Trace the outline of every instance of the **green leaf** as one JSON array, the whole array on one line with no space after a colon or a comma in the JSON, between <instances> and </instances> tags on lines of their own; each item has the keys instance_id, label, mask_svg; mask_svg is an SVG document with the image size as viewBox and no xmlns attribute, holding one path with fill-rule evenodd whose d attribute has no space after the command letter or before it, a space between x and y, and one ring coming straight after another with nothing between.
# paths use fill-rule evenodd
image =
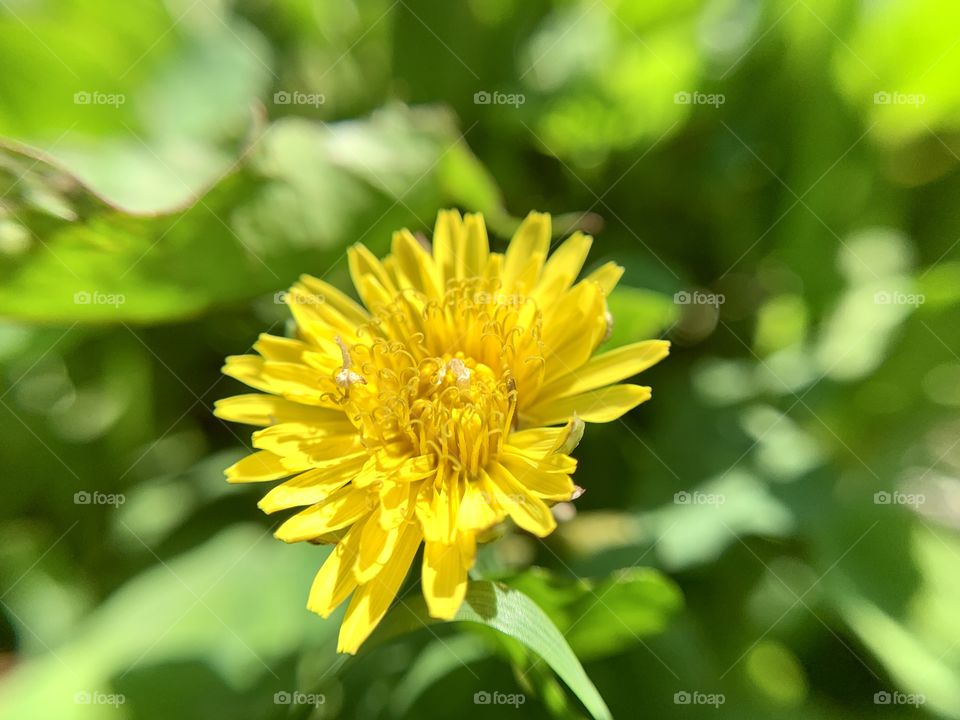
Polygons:
<instances>
[{"instance_id":1,"label":"green leaf","mask_svg":"<svg viewBox=\"0 0 960 720\"><path fill-rule=\"evenodd\" d=\"M500 190L492 176L470 149L466 142L461 140L452 146L442 158L438 169L439 179L447 196L460 205L483 213L487 227L497 234L505 236L512 234L519 221L510 217L504 206L504 201Z\"/></svg>"},{"instance_id":2,"label":"green leaf","mask_svg":"<svg viewBox=\"0 0 960 720\"><path fill-rule=\"evenodd\" d=\"M942 717L960 718L960 663L954 650L955 640L960 634L960 620L956 611L960 600L960 582L956 571L960 542L948 532L925 525L913 527L909 550L915 559L920 578L911 591L909 601L904 603L872 593L850 574L840 574L828 581L827 589L840 614L863 644L883 664L898 689L923 696L931 711Z\"/></svg>"},{"instance_id":3,"label":"green leaf","mask_svg":"<svg viewBox=\"0 0 960 720\"><path fill-rule=\"evenodd\" d=\"M739 538L751 535L785 537L796 531L796 520L793 511L772 493L768 485L752 473L736 468L725 474L677 491L672 501L656 509L636 514L607 511L583 512L557 529L557 536L571 552L576 560L573 566L580 574L595 575L612 571L634 560L641 553L653 548L657 564L673 572L716 561L724 551Z\"/></svg>"},{"instance_id":4,"label":"green leaf","mask_svg":"<svg viewBox=\"0 0 960 720\"><path fill-rule=\"evenodd\" d=\"M672 581L654 568L631 567L616 571L599 580L561 578L543 569L534 568L509 581L511 586L524 592L549 614L579 658L586 659L605 657L636 645L638 638L660 633L683 602L682 594Z\"/></svg>"},{"instance_id":5,"label":"green leaf","mask_svg":"<svg viewBox=\"0 0 960 720\"><path fill-rule=\"evenodd\" d=\"M701 87L702 61L698 53L688 51L696 42L698 24L690 0L679 3L556 4L520 50L521 78L530 94L524 108L536 119L535 133L549 152L586 164L614 148L624 148L640 142L651 142L671 132L690 115L690 105L673 101L678 88ZM573 46L564 40L573 30L592 41Z\"/></svg>"},{"instance_id":6,"label":"green leaf","mask_svg":"<svg viewBox=\"0 0 960 720\"><path fill-rule=\"evenodd\" d=\"M493 628L518 641L541 657L567 685L581 701L594 718L601 720L611 718L610 711L562 634L543 610L524 593L500 583L485 581L470 582L464 602L452 622L471 622ZM413 601L399 604L390 614L378 630L369 647L385 642L400 635L440 621L430 617L422 596Z\"/></svg>"},{"instance_id":7,"label":"green leaf","mask_svg":"<svg viewBox=\"0 0 960 720\"><path fill-rule=\"evenodd\" d=\"M265 95L274 73L270 66L270 48L260 32L236 18L221 4L197 5L178 11L161 0L146 0L133 7L78 0L62 0L54 17L40 6L25 6L0 20L0 66L21 68L0 82L0 135L37 149L114 206L142 213L164 213L183 206L232 169L236 146L255 120L250 108Z\"/></svg>"},{"instance_id":8,"label":"green leaf","mask_svg":"<svg viewBox=\"0 0 960 720\"><path fill-rule=\"evenodd\" d=\"M342 248L349 242L364 242L379 251L385 247L392 231L407 226L417 230L448 199L441 187L438 166L446 151L461 142L451 116L442 110L392 107L363 120L326 124L290 117L269 125L237 169L188 208L168 214L138 215L119 211L69 175L49 165L15 153L0 154L0 191L6 181L12 212L6 227L0 226L0 314L17 319L42 322L112 322L155 323L192 317L211 309L286 289L300 273L324 274L343 267ZM38 200L35 188L64 188L58 213ZM23 166L33 169L24 183L19 180Z\"/></svg>"},{"instance_id":9,"label":"green leaf","mask_svg":"<svg viewBox=\"0 0 960 720\"><path fill-rule=\"evenodd\" d=\"M482 638L470 635L462 635L457 637L441 640L435 640L418 653L416 660L394 688L390 704L396 717L406 717L418 698L432 686L454 671L469 663L488 657L492 653L489 644Z\"/></svg>"},{"instance_id":10,"label":"green leaf","mask_svg":"<svg viewBox=\"0 0 960 720\"><path fill-rule=\"evenodd\" d=\"M956 38L952 30L960 20L960 6L944 0L920 0L910 3L883 3L870 12L855 13L856 21L846 46L850 51L833 56L833 67L839 90L854 109L865 116L864 122L885 139L901 141L941 130L955 130L958 125L957 110L960 92L955 79L960 69L960 58L952 52ZM827 11L822 26L832 28L834 20ZM916 50L905 56L898 50L908 43ZM823 10L841 11L839 6L824 5Z\"/></svg>"},{"instance_id":11,"label":"green leaf","mask_svg":"<svg viewBox=\"0 0 960 720\"><path fill-rule=\"evenodd\" d=\"M310 545L290 547L277 542L260 525L232 525L203 544L169 560L158 559L148 570L134 577L89 615L66 641L46 653L18 663L0 686L0 717L36 718L50 716L50 702L56 702L56 716L65 720L76 718L118 717L113 706L76 704L72 700L78 691L111 693L122 687L132 703L151 701L165 668L184 663L202 663L232 688L234 695L250 690L263 678L276 675L274 668L287 655L328 640L336 630L335 624L320 622L302 607L310 577L322 563L327 551ZM151 557L152 551L142 544L137 527L118 526L130 549ZM151 679L138 691L121 684L128 674ZM201 717L199 706L182 710L181 718ZM21 599L15 597L6 600L19 610ZM276 582L276 577L293 578L292 582Z\"/></svg>"}]
</instances>

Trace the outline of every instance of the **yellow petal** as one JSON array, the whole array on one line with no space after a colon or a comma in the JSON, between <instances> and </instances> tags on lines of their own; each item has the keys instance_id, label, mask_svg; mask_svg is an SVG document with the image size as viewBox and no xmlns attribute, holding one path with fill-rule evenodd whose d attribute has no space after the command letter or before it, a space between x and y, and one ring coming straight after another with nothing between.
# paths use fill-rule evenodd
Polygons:
<instances>
[{"instance_id":1,"label":"yellow petal","mask_svg":"<svg viewBox=\"0 0 960 720\"><path fill-rule=\"evenodd\" d=\"M269 381L262 377L262 372L264 361L261 357L254 355L227 356L224 366L220 369L222 373L258 390L266 392L275 392Z\"/></svg>"},{"instance_id":2,"label":"yellow petal","mask_svg":"<svg viewBox=\"0 0 960 720\"><path fill-rule=\"evenodd\" d=\"M348 607L339 633L338 652L354 654L381 620L395 597L400 585L405 577L422 538L419 527L416 523L409 523L403 530L391 558L374 578L357 589Z\"/></svg>"},{"instance_id":3,"label":"yellow petal","mask_svg":"<svg viewBox=\"0 0 960 720\"><path fill-rule=\"evenodd\" d=\"M462 253L463 244L462 235L462 220L459 212L455 210L441 210L438 214L433 237L433 256L441 279L441 288L445 288L446 282L456 277L456 257Z\"/></svg>"},{"instance_id":4,"label":"yellow petal","mask_svg":"<svg viewBox=\"0 0 960 720\"><path fill-rule=\"evenodd\" d=\"M301 362L304 351L309 350L309 346L299 340L289 338L273 336L266 333L262 333L252 348L267 360L286 362Z\"/></svg>"},{"instance_id":5,"label":"yellow petal","mask_svg":"<svg viewBox=\"0 0 960 720\"><path fill-rule=\"evenodd\" d=\"M392 242L392 255L395 260L401 286L410 286L423 292L427 297L436 299L441 297L443 288L439 272L432 257L416 238L408 231L401 231L394 234Z\"/></svg>"},{"instance_id":6,"label":"yellow petal","mask_svg":"<svg viewBox=\"0 0 960 720\"><path fill-rule=\"evenodd\" d=\"M556 395L563 396L573 395L618 382L631 377L654 365L669 354L670 342L660 340L648 340L621 347L594 357L581 367L551 379L539 392L544 396Z\"/></svg>"},{"instance_id":7,"label":"yellow petal","mask_svg":"<svg viewBox=\"0 0 960 720\"><path fill-rule=\"evenodd\" d=\"M377 303L377 297L368 297L365 293L365 289L372 286L370 281L374 281L379 286L390 296L396 295L397 290L380 261L363 244L356 244L347 249L349 271L354 285L365 305L369 309L373 310Z\"/></svg>"},{"instance_id":8,"label":"yellow petal","mask_svg":"<svg viewBox=\"0 0 960 720\"><path fill-rule=\"evenodd\" d=\"M363 467L365 457L347 458L334 460L329 467L308 470L273 488L258 502L258 507L267 514L290 508L316 504L328 498L331 494L356 477Z\"/></svg>"},{"instance_id":9,"label":"yellow petal","mask_svg":"<svg viewBox=\"0 0 960 720\"><path fill-rule=\"evenodd\" d=\"M546 378L575 370L587 362L606 332L605 303L601 289L594 283L578 283L557 302L544 310L542 338ZM521 405L525 404L521 395Z\"/></svg>"},{"instance_id":10,"label":"yellow petal","mask_svg":"<svg viewBox=\"0 0 960 720\"><path fill-rule=\"evenodd\" d=\"M496 502L507 511L518 526L538 536L543 537L551 533L556 528L556 522L551 512L544 502L527 491L520 482L516 480L508 470L501 465L493 465L489 475Z\"/></svg>"},{"instance_id":11,"label":"yellow petal","mask_svg":"<svg viewBox=\"0 0 960 720\"><path fill-rule=\"evenodd\" d=\"M463 225L463 243L462 264L459 271L461 277L478 277L482 276L489 257L489 242L483 216L478 213L465 215Z\"/></svg>"},{"instance_id":12,"label":"yellow petal","mask_svg":"<svg viewBox=\"0 0 960 720\"><path fill-rule=\"evenodd\" d=\"M427 541L424 548L422 570L422 587L430 615L435 618L449 620L453 618L464 599L467 587L467 569L464 565L459 541L451 544Z\"/></svg>"},{"instance_id":13,"label":"yellow petal","mask_svg":"<svg viewBox=\"0 0 960 720\"><path fill-rule=\"evenodd\" d=\"M537 404L520 415L522 423L529 425L551 425L568 422L575 412L583 421L600 423L613 421L651 397L651 391L649 387L621 384L598 389L571 396L560 398L545 397L538 400Z\"/></svg>"},{"instance_id":14,"label":"yellow petal","mask_svg":"<svg viewBox=\"0 0 960 720\"><path fill-rule=\"evenodd\" d=\"M487 260L487 264L483 274L484 278L501 280L504 256L500 253L490 253Z\"/></svg>"},{"instance_id":15,"label":"yellow petal","mask_svg":"<svg viewBox=\"0 0 960 720\"><path fill-rule=\"evenodd\" d=\"M333 341L328 340L325 338L320 341L320 350L305 350L301 357L301 362L311 368L320 371L323 376L335 375L342 367L342 353L338 345ZM335 335L331 337L339 337Z\"/></svg>"},{"instance_id":16,"label":"yellow petal","mask_svg":"<svg viewBox=\"0 0 960 720\"><path fill-rule=\"evenodd\" d=\"M379 520L379 512L375 512L365 524L361 536L359 553L354 568L354 575L360 584L371 581L393 554L400 536L402 528L398 526L390 529L384 529Z\"/></svg>"},{"instance_id":17,"label":"yellow petal","mask_svg":"<svg viewBox=\"0 0 960 720\"><path fill-rule=\"evenodd\" d=\"M565 501L570 499L573 494L575 488L569 474L575 469L575 461L571 461L568 472L557 470L550 470L548 465L540 463L528 457L504 452L500 458L500 462L527 491L542 499L557 501Z\"/></svg>"},{"instance_id":18,"label":"yellow petal","mask_svg":"<svg viewBox=\"0 0 960 720\"><path fill-rule=\"evenodd\" d=\"M396 296L396 291L392 291L387 287L382 284L378 278L371 274L364 274L357 278L354 282L355 287L364 304L373 311L376 312L391 304Z\"/></svg>"},{"instance_id":19,"label":"yellow petal","mask_svg":"<svg viewBox=\"0 0 960 720\"><path fill-rule=\"evenodd\" d=\"M380 493L381 510L380 515L380 524L385 529L390 529L398 526L411 517L412 509L415 503L416 496L419 490L418 486L399 483L384 483Z\"/></svg>"},{"instance_id":20,"label":"yellow petal","mask_svg":"<svg viewBox=\"0 0 960 720\"><path fill-rule=\"evenodd\" d=\"M352 570L357 556L362 526L353 526L337 544L317 574L311 588L307 606L309 610L327 618L336 609L357 586Z\"/></svg>"},{"instance_id":21,"label":"yellow petal","mask_svg":"<svg viewBox=\"0 0 960 720\"><path fill-rule=\"evenodd\" d=\"M396 467L390 470L392 480L402 483L410 483L428 478L436 474L436 457L433 455L422 455L406 459Z\"/></svg>"},{"instance_id":22,"label":"yellow petal","mask_svg":"<svg viewBox=\"0 0 960 720\"><path fill-rule=\"evenodd\" d=\"M587 257L592 241L591 237L578 232L562 243L546 262L540 280L535 289L533 294L538 303L545 306L559 297L572 286L579 274Z\"/></svg>"},{"instance_id":23,"label":"yellow petal","mask_svg":"<svg viewBox=\"0 0 960 720\"><path fill-rule=\"evenodd\" d=\"M540 277L540 273L549 250L551 231L551 220L548 214L531 212L516 231L505 253L502 279L504 288L509 291L513 290L518 283L522 285L521 292L530 292Z\"/></svg>"},{"instance_id":24,"label":"yellow petal","mask_svg":"<svg viewBox=\"0 0 960 720\"><path fill-rule=\"evenodd\" d=\"M580 417L574 415L563 428L562 436L558 439L557 443L551 450L551 455L555 454L570 455L574 449L578 446L581 441L585 431L585 424Z\"/></svg>"},{"instance_id":25,"label":"yellow petal","mask_svg":"<svg viewBox=\"0 0 960 720\"><path fill-rule=\"evenodd\" d=\"M428 540L445 541L451 542L456 532L456 520L459 510L461 498L461 489L458 483L452 488L447 487L444 483L440 483L438 487L431 484L424 484L417 498L415 508L417 516L421 523L424 535Z\"/></svg>"},{"instance_id":26,"label":"yellow petal","mask_svg":"<svg viewBox=\"0 0 960 720\"><path fill-rule=\"evenodd\" d=\"M616 286L622 276L624 271L623 267L614 262L610 261L601 266L584 278L584 282L594 282L598 284L603 292L604 296L608 296Z\"/></svg>"},{"instance_id":27,"label":"yellow petal","mask_svg":"<svg viewBox=\"0 0 960 720\"><path fill-rule=\"evenodd\" d=\"M267 426L285 423L300 423L332 426L342 433L353 427L341 409L324 408L303 404L277 396L256 393L252 393L216 400L214 407L215 416L224 420L259 426Z\"/></svg>"},{"instance_id":28,"label":"yellow petal","mask_svg":"<svg viewBox=\"0 0 960 720\"><path fill-rule=\"evenodd\" d=\"M337 357L337 349L333 342L333 338L339 335L350 341L354 341L359 328L364 327L376 334L376 328L370 324L370 315L352 300L324 282L308 276L302 276L299 282L294 284L284 299L296 323L298 335L305 337L314 345L324 349L333 357Z\"/></svg>"},{"instance_id":29,"label":"yellow petal","mask_svg":"<svg viewBox=\"0 0 960 720\"><path fill-rule=\"evenodd\" d=\"M262 376L281 394L288 398L311 404L325 404L329 406L338 407L329 396L334 395L337 389L333 380L328 373L320 372L303 364L265 361L261 371Z\"/></svg>"},{"instance_id":30,"label":"yellow petal","mask_svg":"<svg viewBox=\"0 0 960 720\"><path fill-rule=\"evenodd\" d=\"M348 433L332 435L330 431L338 429L343 426L311 425L299 423L284 423L256 431L252 436L252 444L258 449L271 451L278 455L297 460L305 464L318 464L333 459L357 453L362 447L360 437L352 426Z\"/></svg>"},{"instance_id":31,"label":"yellow petal","mask_svg":"<svg viewBox=\"0 0 960 720\"><path fill-rule=\"evenodd\" d=\"M226 469L225 473L228 481L232 483L239 483L258 482L274 480L289 476L291 472L283 463L281 457L269 451L261 451L249 455Z\"/></svg>"},{"instance_id":32,"label":"yellow petal","mask_svg":"<svg viewBox=\"0 0 960 720\"><path fill-rule=\"evenodd\" d=\"M306 291L323 300L313 305L322 308L321 312L328 323L333 324L335 320L341 319L348 328L356 328L369 322L370 317L366 311L352 299L334 286L310 275L302 275L299 280L299 285ZM342 323L336 322L337 326ZM330 313L335 313L337 317Z\"/></svg>"},{"instance_id":33,"label":"yellow petal","mask_svg":"<svg viewBox=\"0 0 960 720\"><path fill-rule=\"evenodd\" d=\"M334 336L341 334L353 339L357 326L352 326L338 313L331 310L320 297L305 290L301 284L296 283L287 294L284 301L294 319L298 336L308 341L311 345L335 351L336 347L330 348Z\"/></svg>"},{"instance_id":34,"label":"yellow petal","mask_svg":"<svg viewBox=\"0 0 960 720\"><path fill-rule=\"evenodd\" d=\"M458 535L458 542L460 547L461 557L461 562L464 568L468 571L474 566L476 554L476 534L472 532L460 532Z\"/></svg>"},{"instance_id":35,"label":"yellow petal","mask_svg":"<svg viewBox=\"0 0 960 720\"><path fill-rule=\"evenodd\" d=\"M310 539L310 543L315 544L327 545L328 544L335 544L341 541L345 535L353 526L349 528L342 528L333 532L320 535Z\"/></svg>"},{"instance_id":36,"label":"yellow petal","mask_svg":"<svg viewBox=\"0 0 960 720\"><path fill-rule=\"evenodd\" d=\"M488 483L479 479L467 483L462 501L460 502L457 524L458 530L485 530L502 521L505 516L505 511L501 511L495 502L493 490Z\"/></svg>"},{"instance_id":37,"label":"yellow petal","mask_svg":"<svg viewBox=\"0 0 960 720\"><path fill-rule=\"evenodd\" d=\"M513 432L508 436L506 450L511 448L526 452L537 457L541 457L554 449L567 429L562 427L545 427L541 428L534 428Z\"/></svg>"},{"instance_id":38,"label":"yellow petal","mask_svg":"<svg viewBox=\"0 0 960 720\"><path fill-rule=\"evenodd\" d=\"M275 537L288 543L304 541L325 534L352 524L372 510L371 495L368 491L354 489L349 485L334 492L326 499L295 515L282 524L275 532Z\"/></svg>"},{"instance_id":39,"label":"yellow petal","mask_svg":"<svg viewBox=\"0 0 960 720\"><path fill-rule=\"evenodd\" d=\"M302 364L271 361L253 355L229 356L221 372L261 391L279 395L306 404L318 406L337 407L332 398L337 388L332 378Z\"/></svg>"}]
</instances>

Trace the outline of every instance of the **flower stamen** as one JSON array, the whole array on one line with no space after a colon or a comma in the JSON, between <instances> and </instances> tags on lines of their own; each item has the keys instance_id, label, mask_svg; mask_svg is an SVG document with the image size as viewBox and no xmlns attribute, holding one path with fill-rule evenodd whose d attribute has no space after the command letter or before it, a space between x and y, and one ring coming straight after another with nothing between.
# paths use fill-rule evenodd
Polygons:
<instances>
[{"instance_id":1,"label":"flower stamen","mask_svg":"<svg viewBox=\"0 0 960 720\"><path fill-rule=\"evenodd\" d=\"M347 346L339 335L334 338L341 351L342 357L342 369L335 374L335 381L337 386L345 390L349 390L350 386L357 383L365 385L367 381L360 375L351 370L352 360Z\"/></svg>"}]
</instances>

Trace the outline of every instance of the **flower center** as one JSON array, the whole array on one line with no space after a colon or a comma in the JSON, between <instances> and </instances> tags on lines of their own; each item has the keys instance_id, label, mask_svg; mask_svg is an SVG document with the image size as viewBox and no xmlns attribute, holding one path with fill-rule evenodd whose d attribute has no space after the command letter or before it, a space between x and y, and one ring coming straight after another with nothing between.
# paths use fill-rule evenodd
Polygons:
<instances>
[{"instance_id":1,"label":"flower center","mask_svg":"<svg viewBox=\"0 0 960 720\"><path fill-rule=\"evenodd\" d=\"M409 426L406 433L415 453L422 455L435 454L439 461L449 463L453 470L464 470L471 476L498 454L503 439L509 432L515 405L516 389L511 390L511 380L500 381L488 366L460 355L456 357L445 356L422 363L417 385L405 399L409 404Z\"/></svg>"},{"instance_id":2,"label":"flower center","mask_svg":"<svg viewBox=\"0 0 960 720\"><path fill-rule=\"evenodd\" d=\"M343 390L343 401L368 446L378 446L397 456L429 456L455 473L463 471L472 476L498 454L504 438L509 433L516 405L517 388L507 372L499 377L490 367L460 353L416 361L402 344L376 340L372 346L359 345L344 351L347 359L336 380Z\"/></svg>"},{"instance_id":3,"label":"flower center","mask_svg":"<svg viewBox=\"0 0 960 720\"><path fill-rule=\"evenodd\" d=\"M334 379L341 393L341 402L370 449L378 448L395 457L430 456L443 477L449 473L471 477L497 457L515 422L517 399L526 379L542 365L539 346L539 313L531 300L506 301L477 281L450 285L443 301L429 301L409 293L377 311L376 328L370 328L371 341L349 346L337 337L343 362ZM388 340L374 330L390 328L388 335L404 340Z\"/></svg>"},{"instance_id":4,"label":"flower center","mask_svg":"<svg viewBox=\"0 0 960 720\"><path fill-rule=\"evenodd\" d=\"M347 352L351 360L338 374L338 383L344 390L343 402L368 445L385 446L393 454L432 455L439 462L449 463L454 471L465 470L472 476L499 452L504 436L509 432L516 404L516 387L509 377L498 377L491 368L460 353L429 358L416 362L407 350L398 343L375 342L370 346L358 345ZM358 360L368 355L372 360Z\"/></svg>"}]
</instances>

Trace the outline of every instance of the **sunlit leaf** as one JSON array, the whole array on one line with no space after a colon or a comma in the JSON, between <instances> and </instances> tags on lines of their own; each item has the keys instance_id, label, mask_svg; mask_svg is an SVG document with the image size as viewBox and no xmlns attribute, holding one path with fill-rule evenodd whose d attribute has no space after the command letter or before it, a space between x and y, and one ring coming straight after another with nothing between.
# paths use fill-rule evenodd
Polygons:
<instances>
[{"instance_id":1,"label":"sunlit leaf","mask_svg":"<svg viewBox=\"0 0 960 720\"><path fill-rule=\"evenodd\" d=\"M609 710L562 634L550 619L528 596L503 584L484 581L470 582L465 600L453 621L478 623L495 629L517 640L541 657L568 686L597 720L603 720L611 717ZM375 636L381 642L438 621L430 618L422 598L413 601L402 603L392 610Z\"/></svg>"}]
</instances>

